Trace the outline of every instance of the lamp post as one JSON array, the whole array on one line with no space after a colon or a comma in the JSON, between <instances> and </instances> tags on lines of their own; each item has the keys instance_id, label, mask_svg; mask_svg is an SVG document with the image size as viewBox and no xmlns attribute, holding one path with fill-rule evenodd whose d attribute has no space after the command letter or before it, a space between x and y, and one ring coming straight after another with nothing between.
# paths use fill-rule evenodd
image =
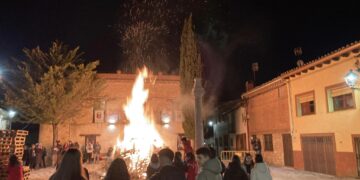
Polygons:
<instances>
[{"instance_id":1,"label":"lamp post","mask_svg":"<svg viewBox=\"0 0 360 180\"><path fill-rule=\"evenodd\" d=\"M345 76L344 79L346 83L350 88L355 89L360 89L357 87L358 81L359 75L358 75L360 72L360 64L358 59L355 63L356 68L357 67L355 71L351 69L349 71Z\"/></svg>"}]
</instances>

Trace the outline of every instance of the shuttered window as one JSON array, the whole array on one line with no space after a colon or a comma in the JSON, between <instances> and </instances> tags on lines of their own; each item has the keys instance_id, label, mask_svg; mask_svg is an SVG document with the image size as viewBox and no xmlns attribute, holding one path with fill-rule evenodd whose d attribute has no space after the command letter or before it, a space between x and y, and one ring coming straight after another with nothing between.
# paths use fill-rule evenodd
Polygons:
<instances>
[{"instance_id":1,"label":"shuttered window","mask_svg":"<svg viewBox=\"0 0 360 180\"><path fill-rule=\"evenodd\" d=\"M328 111L331 112L348 109L354 108L355 107L355 103L353 95L353 90L345 85L338 85L340 86L336 86L329 88L328 87L326 91L327 93L328 107Z\"/></svg>"},{"instance_id":2,"label":"shuttered window","mask_svg":"<svg viewBox=\"0 0 360 180\"><path fill-rule=\"evenodd\" d=\"M296 98L296 104L297 112L297 116L301 116L315 114L315 101L314 92L311 92L300 95L297 95Z\"/></svg>"}]
</instances>

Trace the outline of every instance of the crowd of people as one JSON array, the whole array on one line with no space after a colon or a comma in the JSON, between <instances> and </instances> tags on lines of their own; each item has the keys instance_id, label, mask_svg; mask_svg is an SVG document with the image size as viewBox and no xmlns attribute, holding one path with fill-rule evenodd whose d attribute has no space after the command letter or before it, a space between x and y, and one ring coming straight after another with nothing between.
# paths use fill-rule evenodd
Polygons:
<instances>
[{"instance_id":1,"label":"crowd of people","mask_svg":"<svg viewBox=\"0 0 360 180\"><path fill-rule=\"evenodd\" d=\"M272 180L269 168L264 162L260 151L255 156L255 163L251 154L246 154L242 163L239 156L234 155L231 162L226 167L217 154L216 150L211 147L201 147L194 152L191 146L186 139L183 139L183 153L178 151L174 153L170 148L163 148L156 154L152 154L150 161L146 170L146 179L151 180ZM50 180L89 180L89 172L83 165L83 156L78 143L73 143L69 142L62 145L57 141L53 151L55 155L53 159L56 167L56 172L50 178ZM113 160L110 165L104 178L106 180L131 180L125 160L120 157ZM23 180L22 167L16 155L12 155L9 160L8 173L8 180ZM35 168L42 167L43 159L43 152L46 151L40 144L32 146L29 150L31 157L35 159L35 164L30 159L30 164ZM100 144L90 142L85 145L86 158L90 160L86 162L98 161L101 147Z\"/></svg>"},{"instance_id":2,"label":"crowd of people","mask_svg":"<svg viewBox=\"0 0 360 180\"><path fill-rule=\"evenodd\" d=\"M30 146L25 146L24 151L24 157L23 155L24 164L32 169L44 168L47 166L46 163L47 149L44 147L39 143L35 144L33 144L29 147Z\"/></svg>"}]
</instances>

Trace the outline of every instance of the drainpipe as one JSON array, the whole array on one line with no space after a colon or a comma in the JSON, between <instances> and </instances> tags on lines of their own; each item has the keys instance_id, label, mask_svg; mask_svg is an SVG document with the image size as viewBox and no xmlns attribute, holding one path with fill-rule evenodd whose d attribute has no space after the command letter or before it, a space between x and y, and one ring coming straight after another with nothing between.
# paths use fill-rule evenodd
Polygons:
<instances>
[{"instance_id":1,"label":"drainpipe","mask_svg":"<svg viewBox=\"0 0 360 180\"><path fill-rule=\"evenodd\" d=\"M291 85L289 80L286 80L286 82L288 93L288 105L289 111L290 127L290 131L291 137L293 137L294 129L293 115L292 101L291 90Z\"/></svg>"}]
</instances>

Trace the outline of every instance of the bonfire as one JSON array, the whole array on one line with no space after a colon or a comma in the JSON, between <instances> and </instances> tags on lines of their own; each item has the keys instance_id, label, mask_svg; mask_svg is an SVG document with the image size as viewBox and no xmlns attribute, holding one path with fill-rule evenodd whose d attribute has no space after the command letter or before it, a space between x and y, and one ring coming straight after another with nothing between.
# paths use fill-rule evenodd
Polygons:
<instances>
[{"instance_id":1,"label":"bonfire","mask_svg":"<svg viewBox=\"0 0 360 180\"><path fill-rule=\"evenodd\" d=\"M127 119L129 122L125 125L124 130L124 136L121 140L118 138L116 145L114 148L114 157L119 156L125 159L127 163L129 171L132 177L131 179L146 179L146 168L150 161L150 157L152 153L156 152L157 149L161 148L164 144L163 140L157 130L151 117L151 111L145 108L145 104L148 98L149 94L149 90L145 88L145 82L148 78L148 72L147 68L143 68L138 74L132 89L131 95L128 99L126 103L123 108Z\"/></svg>"}]
</instances>

